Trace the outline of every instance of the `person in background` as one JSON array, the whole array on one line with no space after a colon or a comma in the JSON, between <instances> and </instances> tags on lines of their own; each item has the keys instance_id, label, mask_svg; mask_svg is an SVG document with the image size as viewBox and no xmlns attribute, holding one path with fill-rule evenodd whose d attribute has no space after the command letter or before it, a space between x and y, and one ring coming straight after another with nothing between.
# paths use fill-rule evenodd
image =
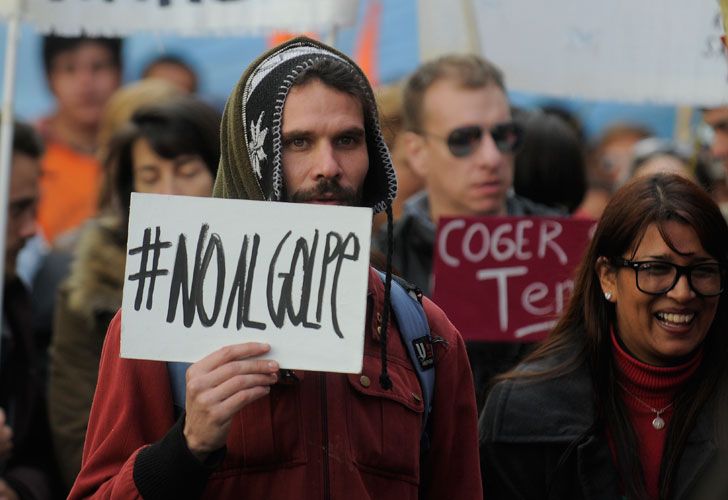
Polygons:
<instances>
[{"instance_id":1,"label":"person in background","mask_svg":"<svg viewBox=\"0 0 728 500\"><path fill-rule=\"evenodd\" d=\"M650 176L658 174L673 174L682 176L694 182L699 182L692 158L693 154L689 147L674 142L652 137L637 142L633 148L633 155L631 163L631 178L642 176Z\"/></svg>"},{"instance_id":2,"label":"person in background","mask_svg":"<svg viewBox=\"0 0 728 500\"><path fill-rule=\"evenodd\" d=\"M636 178L612 196L577 272L574 291L566 311L545 342L516 368L498 378L480 418L482 478L494 498L546 499L551 498L585 499L590 498L675 499L704 498L690 496L697 480L715 459L717 443L714 423L720 383L726 375L728 312L726 305L726 273L728 262L728 226L712 199L695 183L675 175L655 175Z\"/></svg>"},{"instance_id":3,"label":"person in background","mask_svg":"<svg viewBox=\"0 0 728 500\"><path fill-rule=\"evenodd\" d=\"M58 459L65 484L69 489L80 469L84 438L96 382L101 351L109 321L121 305L124 280L128 215L131 192L200 196L210 196L219 159L219 113L193 97L169 97L161 103L141 108L132 117L111 139L107 161L117 209L102 215L88 223L79 238L69 276L61 286L56 304L51 352L49 406L51 426Z\"/></svg>"},{"instance_id":4,"label":"person in background","mask_svg":"<svg viewBox=\"0 0 728 500\"><path fill-rule=\"evenodd\" d=\"M704 148L703 152L708 166L707 171L712 181L709 189L712 197L719 205L724 216L728 221L728 106L703 109L703 125L698 130L698 135Z\"/></svg>"},{"instance_id":5,"label":"person in background","mask_svg":"<svg viewBox=\"0 0 728 500\"><path fill-rule=\"evenodd\" d=\"M399 219L403 212L405 203L411 196L424 189L424 179L412 169L406 154L404 144L402 98L402 85L393 85L387 87L383 87L376 90L376 96L380 111L384 139L390 151L393 165L397 174L397 195L392 204L393 217L395 221ZM375 215L374 232L387 221L382 213Z\"/></svg>"},{"instance_id":6,"label":"person in background","mask_svg":"<svg viewBox=\"0 0 728 500\"><path fill-rule=\"evenodd\" d=\"M482 498L478 466L475 404L470 372L462 339L441 310L425 297L421 303L430 329L440 340L431 344L436 371L428 446L422 443L423 392L395 321L389 317L391 273L383 280L372 267L368 272L367 317L362 374L280 371L276 360L259 358L270 352L269 344L251 342L228 345L192 364L186 371L186 411L176 417L167 363L119 358L120 314L115 315L107 333L85 446L82 468L69 498L91 497L303 499L340 498L415 499L457 498L465 500ZM246 70L228 100L221 129L221 159L213 196L225 198L362 206L386 211L391 222L391 202L396 194L396 177L381 133L373 93L364 73L348 57L318 42L304 37L293 39L264 53ZM236 213L230 216L237 221L249 215Z\"/></svg>"},{"instance_id":7,"label":"person in background","mask_svg":"<svg viewBox=\"0 0 728 500\"><path fill-rule=\"evenodd\" d=\"M722 165L726 172L728 172L728 106L704 109L702 117L704 122L712 132L711 140L709 141L710 153L714 161L718 162Z\"/></svg>"},{"instance_id":8,"label":"person in background","mask_svg":"<svg viewBox=\"0 0 728 500\"><path fill-rule=\"evenodd\" d=\"M403 278L415 285L427 296L431 294L435 233L439 218L448 216L527 215L566 215L563 211L545 206L513 193L514 155L522 141L522 128L513 120L502 73L492 62L473 55L448 55L420 66L408 80L403 91L405 157L413 170L425 180L425 190L414 195L406 202L403 214L395 224L393 232L394 244L392 262ZM470 342L468 350L480 407L490 377L511 367L519 360L528 345L519 343L492 343ZM381 251L387 246L387 234L381 230L374 241Z\"/></svg>"},{"instance_id":9,"label":"person in background","mask_svg":"<svg viewBox=\"0 0 728 500\"><path fill-rule=\"evenodd\" d=\"M14 129L10 176L5 247L3 311L0 347L0 498L11 500L55 498L54 469L45 403L45 385L32 331L32 311L27 290L16 274L16 264L18 253L25 243L37 231L36 212L39 200L40 159L43 149L40 139L29 125L16 122Z\"/></svg>"},{"instance_id":10,"label":"person in background","mask_svg":"<svg viewBox=\"0 0 728 500\"><path fill-rule=\"evenodd\" d=\"M173 55L162 55L149 62L145 67L142 73L142 79L161 79L169 82L173 84L182 92L193 94L198 91L198 76L196 71L189 63L179 56Z\"/></svg>"},{"instance_id":11,"label":"person in background","mask_svg":"<svg viewBox=\"0 0 728 500\"><path fill-rule=\"evenodd\" d=\"M50 115L39 122L38 129L46 144L46 152L42 161L41 191L42 196L38 209L38 219L41 233L47 244L53 244L57 237L67 231L77 227L96 213L98 195L102 173L96 154L98 143L98 132L104 107L121 82L121 39L103 38L45 36L43 40L43 59L48 85L56 101L56 110Z\"/></svg>"},{"instance_id":12,"label":"person in background","mask_svg":"<svg viewBox=\"0 0 728 500\"><path fill-rule=\"evenodd\" d=\"M537 111L525 114L523 120L524 136L523 141L515 158L514 178L513 185L516 193L538 203L570 213L574 212L582 201L586 190L586 162L582 145L573 127L557 115Z\"/></svg>"},{"instance_id":13,"label":"person in background","mask_svg":"<svg viewBox=\"0 0 728 500\"><path fill-rule=\"evenodd\" d=\"M112 206L113 180L109 172L112 162L108 158L108 144L113 133L128 122L133 112L142 106L161 102L166 99L180 94L176 87L164 81L150 80L126 85L115 92L105 106L99 126L99 144L96 154L99 162L102 166L101 190L98 194L98 213L103 214L118 211L119 205ZM33 327L39 350L39 355L47 358L47 353L53 333L53 316L58 287L67 276L79 239L87 222L81 226L66 232L55 240L48 253L41 257L40 263L32 280L31 295L33 310Z\"/></svg>"},{"instance_id":14,"label":"person in background","mask_svg":"<svg viewBox=\"0 0 728 500\"><path fill-rule=\"evenodd\" d=\"M580 218L589 218L598 220L606 205L614 192L630 178L630 163L634 144L653 135L648 129L638 125L625 123L610 126L597 138L587 157L587 170L588 188L583 201L574 214Z\"/></svg>"}]
</instances>

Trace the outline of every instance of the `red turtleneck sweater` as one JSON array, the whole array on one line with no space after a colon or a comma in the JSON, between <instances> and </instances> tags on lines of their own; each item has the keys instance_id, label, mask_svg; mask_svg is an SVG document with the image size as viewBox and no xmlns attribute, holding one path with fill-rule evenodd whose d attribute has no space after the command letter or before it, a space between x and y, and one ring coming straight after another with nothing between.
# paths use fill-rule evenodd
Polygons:
<instances>
[{"instance_id":1,"label":"red turtleneck sweater","mask_svg":"<svg viewBox=\"0 0 728 500\"><path fill-rule=\"evenodd\" d=\"M645 484L650 499L658 499L660 469L664 447L673 411L672 403L678 390L696 371L702 359L702 350L682 365L663 367L653 366L637 360L620 345L614 333L612 333L612 343L617 373L617 379L621 387L621 395L637 438L638 451L644 474ZM659 431L652 426L656 415L648 406L660 410L667 407L660 415L665 422L665 427ZM613 441L609 439L612 456L617 457Z\"/></svg>"}]
</instances>

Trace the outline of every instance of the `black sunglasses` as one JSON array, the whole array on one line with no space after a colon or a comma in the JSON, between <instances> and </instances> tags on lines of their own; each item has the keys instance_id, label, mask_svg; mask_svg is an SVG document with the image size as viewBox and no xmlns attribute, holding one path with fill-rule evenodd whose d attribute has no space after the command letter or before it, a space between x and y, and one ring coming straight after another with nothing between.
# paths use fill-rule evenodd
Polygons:
<instances>
[{"instance_id":1,"label":"black sunglasses","mask_svg":"<svg viewBox=\"0 0 728 500\"><path fill-rule=\"evenodd\" d=\"M445 137L440 137L436 135L427 133L426 135L432 136L445 141L451 154L456 157L461 158L466 157L474 153L479 146L483 138L484 133L490 134L498 150L504 153L514 153L522 141L523 131L521 126L514 122L506 122L494 125L490 130L478 125L473 125L456 128Z\"/></svg>"}]
</instances>

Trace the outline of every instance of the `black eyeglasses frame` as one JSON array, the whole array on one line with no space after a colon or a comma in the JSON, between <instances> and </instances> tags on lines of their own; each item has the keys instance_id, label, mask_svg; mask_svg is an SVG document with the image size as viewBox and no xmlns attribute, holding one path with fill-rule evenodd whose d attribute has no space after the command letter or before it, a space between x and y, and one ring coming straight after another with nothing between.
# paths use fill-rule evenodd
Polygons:
<instances>
[{"instance_id":1,"label":"black eyeglasses frame","mask_svg":"<svg viewBox=\"0 0 728 500\"><path fill-rule=\"evenodd\" d=\"M715 262L703 262L688 266L682 266L670 262L657 260L643 261L634 261L622 258L614 258L610 261L615 265L621 267L630 268L635 271L635 284L638 290L649 295L662 295L667 293L674 288L682 275L686 275L690 289L698 296L703 297L712 297L721 295L725 289L725 280L727 268L723 263ZM670 266L676 270L676 274L672 284L664 290L653 292L644 290L640 287L638 275L642 268L645 264L657 264ZM717 293L705 294L699 291L693 286L692 277L692 272L694 269L706 265L717 265L720 272L720 289Z\"/></svg>"}]
</instances>

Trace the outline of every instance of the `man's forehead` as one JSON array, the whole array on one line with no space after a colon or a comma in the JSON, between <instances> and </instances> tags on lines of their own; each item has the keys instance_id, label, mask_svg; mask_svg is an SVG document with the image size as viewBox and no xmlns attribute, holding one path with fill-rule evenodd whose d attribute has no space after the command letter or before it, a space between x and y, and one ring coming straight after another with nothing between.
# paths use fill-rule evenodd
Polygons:
<instances>
[{"instance_id":1,"label":"man's forehead","mask_svg":"<svg viewBox=\"0 0 728 500\"><path fill-rule=\"evenodd\" d=\"M446 115L452 116L457 113L463 114L463 118L474 123L478 123L482 121L487 121L492 118L498 119L507 119L510 115L510 105L506 93L498 86L492 83L475 87L463 85L460 81L454 78L446 77L436 81L428 88L423 97L422 104L422 116L426 119L440 120ZM473 121L470 116L481 118ZM488 116L480 115L486 112Z\"/></svg>"},{"instance_id":2,"label":"man's forehead","mask_svg":"<svg viewBox=\"0 0 728 500\"><path fill-rule=\"evenodd\" d=\"M283 107L283 118L282 123L284 131L289 128L292 120L299 122L312 121L307 118L316 119L308 114L312 108L318 108L322 113L336 115L340 118L346 113L350 121L354 122L362 128L366 128L364 117L364 105L358 97L329 85L318 78L313 78L303 83L293 86L290 90ZM352 121L353 115L352 110L356 110L356 119Z\"/></svg>"}]
</instances>

